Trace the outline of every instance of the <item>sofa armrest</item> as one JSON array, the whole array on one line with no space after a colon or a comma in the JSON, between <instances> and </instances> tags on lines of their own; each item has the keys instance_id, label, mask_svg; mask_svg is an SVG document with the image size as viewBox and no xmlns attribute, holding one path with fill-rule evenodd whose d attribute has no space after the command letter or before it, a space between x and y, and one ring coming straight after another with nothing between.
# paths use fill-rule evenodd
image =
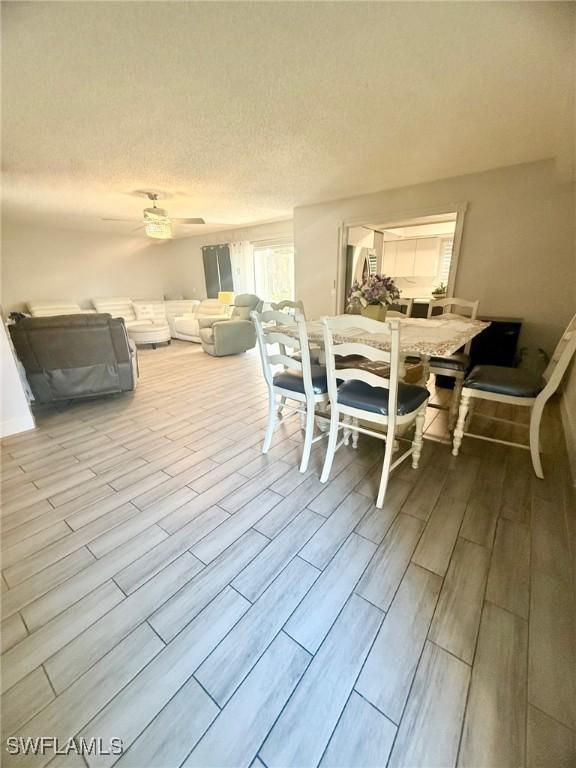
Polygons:
<instances>
[{"instance_id":1,"label":"sofa armrest","mask_svg":"<svg viewBox=\"0 0 576 768\"><path fill-rule=\"evenodd\" d=\"M212 327L215 323L227 322L231 322L228 316L224 315L216 316L196 316L200 329Z\"/></svg>"},{"instance_id":2,"label":"sofa armrest","mask_svg":"<svg viewBox=\"0 0 576 768\"><path fill-rule=\"evenodd\" d=\"M129 337L128 341L130 349L130 353L134 382L134 388L135 390L137 380L139 377L138 354L136 343L131 339Z\"/></svg>"},{"instance_id":3,"label":"sofa armrest","mask_svg":"<svg viewBox=\"0 0 576 768\"><path fill-rule=\"evenodd\" d=\"M216 323L213 327L214 341L215 345L224 344L230 344L249 347L254 346L256 337L254 324L249 320L227 320Z\"/></svg>"}]
</instances>

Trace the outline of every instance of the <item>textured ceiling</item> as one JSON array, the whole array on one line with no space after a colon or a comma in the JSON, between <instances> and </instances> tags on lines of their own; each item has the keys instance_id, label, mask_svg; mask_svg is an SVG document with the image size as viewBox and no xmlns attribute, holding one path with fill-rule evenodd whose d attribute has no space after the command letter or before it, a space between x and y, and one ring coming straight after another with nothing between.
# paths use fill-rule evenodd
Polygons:
<instances>
[{"instance_id":1,"label":"textured ceiling","mask_svg":"<svg viewBox=\"0 0 576 768\"><path fill-rule=\"evenodd\" d=\"M45 218L57 214L61 225L124 230L130 224L104 224L100 216L138 217L144 203L130 192L147 187L171 192L171 198L160 203L174 216L200 216L222 228L289 216L295 206L555 156L566 150L570 132L562 131L569 105L574 7L571 3L206 2L3 2L3 120L4 194L8 213Z\"/></svg>"}]
</instances>

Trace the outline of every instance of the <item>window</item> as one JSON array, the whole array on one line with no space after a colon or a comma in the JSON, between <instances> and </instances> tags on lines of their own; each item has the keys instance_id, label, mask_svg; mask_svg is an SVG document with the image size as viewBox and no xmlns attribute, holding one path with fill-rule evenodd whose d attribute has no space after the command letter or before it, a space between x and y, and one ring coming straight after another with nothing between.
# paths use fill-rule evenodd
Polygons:
<instances>
[{"instance_id":1,"label":"window","mask_svg":"<svg viewBox=\"0 0 576 768\"><path fill-rule=\"evenodd\" d=\"M294 251L293 242L286 240L272 240L268 241L253 242L255 292L265 303L276 302L294 299Z\"/></svg>"},{"instance_id":2,"label":"window","mask_svg":"<svg viewBox=\"0 0 576 768\"><path fill-rule=\"evenodd\" d=\"M440 268L438 278L440 283L447 285L449 277L452 257L453 245L453 238L446 238L441 241L440 256Z\"/></svg>"},{"instance_id":3,"label":"window","mask_svg":"<svg viewBox=\"0 0 576 768\"><path fill-rule=\"evenodd\" d=\"M369 275L373 275L377 274L378 258L375 250L371 249L368 253L368 261Z\"/></svg>"}]
</instances>

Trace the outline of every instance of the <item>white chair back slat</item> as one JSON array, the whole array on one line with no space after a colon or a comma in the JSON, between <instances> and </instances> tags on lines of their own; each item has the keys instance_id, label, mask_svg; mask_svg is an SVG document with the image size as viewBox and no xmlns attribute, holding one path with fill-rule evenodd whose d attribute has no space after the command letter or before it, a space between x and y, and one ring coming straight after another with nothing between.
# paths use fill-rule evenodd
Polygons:
<instances>
[{"instance_id":1,"label":"white chair back slat","mask_svg":"<svg viewBox=\"0 0 576 768\"><path fill-rule=\"evenodd\" d=\"M266 335L267 343L272 344L277 343L289 348L300 350L301 348L301 343L299 338L290 336L279 331L273 330L266 330Z\"/></svg>"},{"instance_id":2,"label":"white chair back slat","mask_svg":"<svg viewBox=\"0 0 576 768\"><path fill-rule=\"evenodd\" d=\"M386 333L386 327L387 323L369 318L362 315L352 314L343 314L320 319L330 319L330 327L335 331L346 329L360 329L369 333Z\"/></svg>"},{"instance_id":3,"label":"white chair back slat","mask_svg":"<svg viewBox=\"0 0 576 768\"><path fill-rule=\"evenodd\" d=\"M260 316L262 323L270 323L275 322L279 325L295 325L295 315L290 313L276 310L266 310L260 313Z\"/></svg>"},{"instance_id":4,"label":"white chair back slat","mask_svg":"<svg viewBox=\"0 0 576 768\"><path fill-rule=\"evenodd\" d=\"M389 362L391 355L390 351L379 349L360 342L348 342L342 343L333 341L333 350L335 355L345 357L351 355L355 355L364 357L372 361L378 361Z\"/></svg>"},{"instance_id":5,"label":"white chair back slat","mask_svg":"<svg viewBox=\"0 0 576 768\"><path fill-rule=\"evenodd\" d=\"M272 310L278 311L294 315L299 314L306 318L303 301L301 300L289 301L291 300L284 300L276 303L270 303Z\"/></svg>"},{"instance_id":6,"label":"white chair back slat","mask_svg":"<svg viewBox=\"0 0 576 768\"><path fill-rule=\"evenodd\" d=\"M338 368L336 374L338 381L344 381L353 380L362 381L372 387L387 389L390 387L390 381L384 377L363 369L355 368L346 368L344 369Z\"/></svg>"},{"instance_id":7,"label":"white chair back slat","mask_svg":"<svg viewBox=\"0 0 576 768\"><path fill-rule=\"evenodd\" d=\"M286 368L298 370L302 370L302 363L298 360L285 354L268 354L268 360L271 365L282 365Z\"/></svg>"},{"instance_id":8,"label":"white chair back slat","mask_svg":"<svg viewBox=\"0 0 576 768\"><path fill-rule=\"evenodd\" d=\"M455 297L441 299L431 300L428 305L427 317L429 318L439 314L450 314L460 316L465 316L471 319L476 319L479 305L479 300L472 301ZM437 312L438 308L442 311Z\"/></svg>"},{"instance_id":9,"label":"white chair back slat","mask_svg":"<svg viewBox=\"0 0 576 768\"><path fill-rule=\"evenodd\" d=\"M387 423L394 429L397 415L397 400L400 356L400 325L398 319L382 322L359 316L338 316L321 318L323 326L328 390L331 402L337 402L338 392L338 380L360 380L373 387L385 388L389 390ZM334 343L334 335L350 327L359 328L368 333L376 333L389 338L390 351L381 350L358 343ZM383 377L362 369L336 369L336 356L343 356L349 354L360 354L371 360L382 360L390 365L389 378Z\"/></svg>"}]
</instances>

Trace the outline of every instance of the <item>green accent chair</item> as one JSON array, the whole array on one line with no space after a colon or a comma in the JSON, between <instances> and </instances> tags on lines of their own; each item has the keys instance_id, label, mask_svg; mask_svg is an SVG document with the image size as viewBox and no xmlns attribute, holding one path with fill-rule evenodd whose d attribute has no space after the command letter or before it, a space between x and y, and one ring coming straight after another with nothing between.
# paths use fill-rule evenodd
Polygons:
<instances>
[{"instance_id":1,"label":"green accent chair","mask_svg":"<svg viewBox=\"0 0 576 768\"><path fill-rule=\"evenodd\" d=\"M213 356L227 356L242 353L255 347L256 341L256 334L253 322L250 318L251 311L261 311L263 303L258 296L250 294L241 294L236 296L232 313L230 319L224 320L216 318L199 318L200 332L200 337L203 349L207 353Z\"/></svg>"}]
</instances>

